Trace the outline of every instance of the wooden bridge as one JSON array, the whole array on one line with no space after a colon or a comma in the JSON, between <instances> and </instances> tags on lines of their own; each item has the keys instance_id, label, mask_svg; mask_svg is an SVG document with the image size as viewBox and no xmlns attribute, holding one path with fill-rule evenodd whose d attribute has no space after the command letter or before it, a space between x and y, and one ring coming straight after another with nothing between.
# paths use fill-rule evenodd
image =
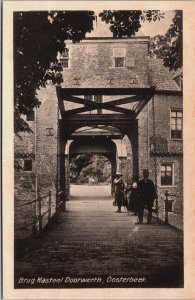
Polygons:
<instances>
[{"instance_id":1,"label":"wooden bridge","mask_svg":"<svg viewBox=\"0 0 195 300\"><path fill-rule=\"evenodd\" d=\"M168 225L162 224L158 224L154 218L152 225L135 225L137 217L131 213L129 214L123 209L121 214L115 213L116 209L112 204L114 198L110 196L110 186L76 186L71 186L71 200L67 202L67 211L60 214L56 222L51 224L39 239L32 239L24 242L18 251L16 251L15 270L15 288L26 288L30 287L30 281L25 283L20 283L20 278L36 279L33 287L41 288L50 287L48 288L100 287L183 287L183 236L182 232ZM101 278L101 282L92 282L89 280L83 283L75 281L71 281L66 278L95 278ZM57 286L55 282L46 283L42 281L37 282L38 278L52 278L64 278ZM121 279L117 281L116 278L131 278L129 279ZM134 279L141 278L139 282Z\"/></svg>"}]
</instances>

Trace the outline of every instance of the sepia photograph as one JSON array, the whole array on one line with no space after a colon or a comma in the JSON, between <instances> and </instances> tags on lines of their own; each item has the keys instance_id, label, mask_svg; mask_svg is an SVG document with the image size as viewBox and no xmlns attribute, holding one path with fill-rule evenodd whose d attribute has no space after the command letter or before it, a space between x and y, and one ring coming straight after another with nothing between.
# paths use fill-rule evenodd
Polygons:
<instances>
[{"instance_id":1,"label":"sepia photograph","mask_svg":"<svg viewBox=\"0 0 195 300\"><path fill-rule=\"evenodd\" d=\"M50 289L54 296L58 289L79 290L92 289L92 294L101 289L120 289L133 290L168 288L179 290L184 288L184 227L184 197L183 161L184 149L183 142L185 130L183 124L183 26L184 14L182 9L156 9L155 4L148 9L131 9L130 5L121 9L113 5L112 10L102 3L101 7L86 6L82 9L76 5L72 9L60 0L62 9L49 9L45 8L33 9L34 5L12 10L13 58L10 62L13 70L13 103L8 112L13 115L13 214L5 214L13 226L13 289L17 292L21 290L45 290Z\"/></svg>"}]
</instances>

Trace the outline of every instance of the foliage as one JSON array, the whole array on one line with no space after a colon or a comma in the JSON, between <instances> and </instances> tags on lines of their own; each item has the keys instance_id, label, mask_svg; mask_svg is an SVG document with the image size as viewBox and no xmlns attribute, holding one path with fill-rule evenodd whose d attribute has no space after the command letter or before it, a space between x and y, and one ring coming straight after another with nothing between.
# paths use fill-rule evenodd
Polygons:
<instances>
[{"instance_id":1,"label":"foliage","mask_svg":"<svg viewBox=\"0 0 195 300\"><path fill-rule=\"evenodd\" d=\"M20 115L32 112L33 108L37 107L41 104L38 98L36 92L41 86L45 86L48 81L50 81L55 84L59 84L63 81L60 72L62 69L57 60L57 53L63 51L64 47L64 41L70 39L74 42L78 42L85 37L86 32L90 32L93 28L94 13L90 11L74 11L46 12L48 11L34 12L14 12L14 85L15 101L14 105L15 111L15 132L24 131L29 130L28 125L25 121L21 119Z\"/></svg>"},{"instance_id":2,"label":"foliage","mask_svg":"<svg viewBox=\"0 0 195 300\"><path fill-rule=\"evenodd\" d=\"M164 17L162 12L158 10L149 10L145 11L137 10L117 10L119 11L111 10L104 10L98 15L100 16L102 21L107 22L105 23L110 24L110 29L113 34L114 37L129 37L134 36L136 32L140 29L141 25L141 21L148 21L150 22L159 20Z\"/></svg>"},{"instance_id":3,"label":"foliage","mask_svg":"<svg viewBox=\"0 0 195 300\"><path fill-rule=\"evenodd\" d=\"M182 49L183 41L182 17L182 11L176 11L176 13L172 21L172 23L165 36L159 35L157 35L152 38L151 38L149 50L150 56L163 59L164 65L170 69L171 70L176 70L183 67L183 53Z\"/></svg>"},{"instance_id":4,"label":"foliage","mask_svg":"<svg viewBox=\"0 0 195 300\"><path fill-rule=\"evenodd\" d=\"M92 154L81 154L83 155L78 155L71 160L70 167L70 181L73 183L80 183L84 182L88 183L89 179L91 176L95 177L97 183L98 182L110 182L111 171L111 167L110 163L106 157L100 155Z\"/></svg>"}]
</instances>

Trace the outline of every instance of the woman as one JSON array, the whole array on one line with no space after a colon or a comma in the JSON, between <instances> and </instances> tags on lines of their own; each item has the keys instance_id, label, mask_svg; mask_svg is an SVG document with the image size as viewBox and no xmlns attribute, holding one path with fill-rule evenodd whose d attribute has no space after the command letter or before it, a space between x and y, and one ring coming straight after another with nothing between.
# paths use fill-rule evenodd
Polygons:
<instances>
[{"instance_id":1,"label":"woman","mask_svg":"<svg viewBox=\"0 0 195 300\"><path fill-rule=\"evenodd\" d=\"M115 189L115 201L118 207L117 213L121 213L121 206L123 205L124 195L124 183L122 179L122 174L118 174L120 173L116 174L116 177L114 181Z\"/></svg>"},{"instance_id":2,"label":"woman","mask_svg":"<svg viewBox=\"0 0 195 300\"><path fill-rule=\"evenodd\" d=\"M136 216L138 212L138 196L137 183L138 182L134 181L130 189L129 202L129 207L128 205L129 211L135 212L134 213Z\"/></svg>"}]
</instances>

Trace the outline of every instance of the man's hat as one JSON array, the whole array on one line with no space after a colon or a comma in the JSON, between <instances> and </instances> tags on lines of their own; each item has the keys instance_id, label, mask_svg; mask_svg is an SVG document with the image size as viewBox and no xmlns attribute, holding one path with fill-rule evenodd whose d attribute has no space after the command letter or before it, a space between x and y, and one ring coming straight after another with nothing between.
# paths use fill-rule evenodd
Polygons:
<instances>
[{"instance_id":1,"label":"man's hat","mask_svg":"<svg viewBox=\"0 0 195 300\"><path fill-rule=\"evenodd\" d=\"M148 169L144 169L143 172L144 173L150 173Z\"/></svg>"},{"instance_id":2,"label":"man's hat","mask_svg":"<svg viewBox=\"0 0 195 300\"><path fill-rule=\"evenodd\" d=\"M122 173L117 172L116 175L117 176L122 176Z\"/></svg>"}]
</instances>

